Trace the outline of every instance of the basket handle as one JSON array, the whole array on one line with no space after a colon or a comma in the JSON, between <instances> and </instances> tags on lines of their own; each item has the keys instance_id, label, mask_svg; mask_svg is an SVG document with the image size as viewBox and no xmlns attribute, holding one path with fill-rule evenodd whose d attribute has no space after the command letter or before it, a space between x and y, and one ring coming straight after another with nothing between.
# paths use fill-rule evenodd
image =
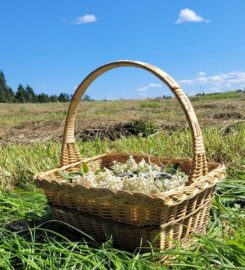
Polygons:
<instances>
[{"instance_id":1,"label":"basket handle","mask_svg":"<svg viewBox=\"0 0 245 270\"><path fill-rule=\"evenodd\" d=\"M65 125L61 157L61 166L74 163L82 160L80 154L75 145L75 135L74 137L75 122L78 106L82 96L87 89L94 80L105 72L118 67L132 67L141 68L150 72L160 79L164 83L166 84L173 93L180 104L185 114L186 119L191 130L193 145L193 155L191 172L189 178L189 183L193 182L194 179L200 176L207 174L207 164L203 140L202 133L193 107L189 99L176 81L165 72L156 67L146 63L135 61L121 60L115 62L109 63L96 69L87 76L81 83L76 90L70 103Z\"/></svg>"}]
</instances>

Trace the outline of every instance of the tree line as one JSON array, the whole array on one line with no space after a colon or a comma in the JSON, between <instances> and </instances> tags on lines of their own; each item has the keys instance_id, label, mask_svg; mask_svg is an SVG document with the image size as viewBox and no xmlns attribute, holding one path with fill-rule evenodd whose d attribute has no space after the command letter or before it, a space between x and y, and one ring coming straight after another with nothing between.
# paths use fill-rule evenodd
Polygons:
<instances>
[{"instance_id":1,"label":"tree line","mask_svg":"<svg viewBox=\"0 0 245 270\"><path fill-rule=\"evenodd\" d=\"M21 84L20 83L16 91L13 91L9 85L8 87L3 71L0 71L0 103L36 103L57 102L66 102L70 101L71 97L69 94L65 93L61 93L58 95L48 95L44 93L38 94L36 94L32 87L29 84L25 87ZM85 96L83 100L91 100L89 96Z\"/></svg>"}]
</instances>

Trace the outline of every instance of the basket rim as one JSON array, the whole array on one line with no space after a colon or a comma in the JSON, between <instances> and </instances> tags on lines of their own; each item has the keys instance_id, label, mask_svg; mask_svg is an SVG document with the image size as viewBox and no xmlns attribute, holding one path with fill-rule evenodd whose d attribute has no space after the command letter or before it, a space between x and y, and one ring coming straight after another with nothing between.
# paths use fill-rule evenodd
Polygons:
<instances>
[{"instance_id":1,"label":"basket rim","mask_svg":"<svg viewBox=\"0 0 245 270\"><path fill-rule=\"evenodd\" d=\"M79 183L75 183L61 182L55 179L49 180L45 177L51 174L60 171L75 167L83 163L96 160L107 156L114 155L138 155L147 156L143 154L129 153L104 153L106 154L99 155L89 158L85 158L80 161L67 165L43 172L37 173L34 177L35 181L41 189L44 185L50 187L54 185L56 186L67 188L75 188L80 187L88 192L93 191L97 192L101 191L105 194L106 191L108 197L108 195L118 196L122 195L133 196L141 197L149 200L161 200L164 204L169 205L175 205L192 198L199 193L209 188L215 186L219 182L223 181L226 174L225 172L226 168L224 164L213 162L208 162L209 165L216 165L216 167L210 171L204 176L200 176L196 178L194 182L187 186L183 186L172 189L168 191L164 191L159 193L152 193L148 194L141 192L134 192L122 190L117 190L117 191L107 188L91 187L87 187L84 185ZM171 163L176 162L191 162L191 159L181 159L167 158L160 156L156 156L148 155L148 157L158 157L168 161Z\"/></svg>"}]
</instances>

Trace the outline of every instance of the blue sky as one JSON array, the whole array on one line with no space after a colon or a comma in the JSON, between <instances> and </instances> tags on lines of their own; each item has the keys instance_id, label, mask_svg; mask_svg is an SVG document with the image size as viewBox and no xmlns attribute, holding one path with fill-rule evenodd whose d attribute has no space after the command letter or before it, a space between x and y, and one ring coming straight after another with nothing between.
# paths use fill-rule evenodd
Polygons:
<instances>
[{"instance_id":1,"label":"blue sky","mask_svg":"<svg viewBox=\"0 0 245 270\"><path fill-rule=\"evenodd\" d=\"M75 0L69 1L61 0L43 1L23 0L0 0L1 15L0 20L0 31L1 35L0 50L0 68L4 71L9 85L15 89L20 82L25 85L29 83L37 92L45 92L51 94L58 94L62 92L73 93L76 87L87 74L99 66L108 62L121 59L132 59L151 63L163 69L176 79L188 94L194 94L201 91L214 92L245 87L245 0L232 1L216 0L154 0L150 1L130 0L118 1L106 0ZM144 71L130 68L122 68L109 72L98 79L89 89L87 93L94 98L98 99L105 98L111 99L120 98L142 98L166 95L170 93L160 81Z\"/></svg>"}]
</instances>

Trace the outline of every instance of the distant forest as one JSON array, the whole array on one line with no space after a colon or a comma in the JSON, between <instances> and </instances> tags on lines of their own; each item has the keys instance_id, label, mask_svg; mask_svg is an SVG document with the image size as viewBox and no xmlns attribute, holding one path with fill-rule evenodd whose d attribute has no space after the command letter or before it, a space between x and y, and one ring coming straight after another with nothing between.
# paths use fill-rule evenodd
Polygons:
<instances>
[{"instance_id":1,"label":"distant forest","mask_svg":"<svg viewBox=\"0 0 245 270\"><path fill-rule=\"evenodd\" d=\"M32 87L29 84L25 87L20 83L16 91L14 91L7 85L4 73L0 70L0 103L37 103L60 102L69 102L72 96L66 93L61 93L58 95L48 95L44 93L36 94ZM218 99L217 94L221 98L228 98L239 97L239 94L245 94L245 88L231 91L220 92L214 93L199 93L194 96L190 96L191 100L198 100L201 98L202 100L207 99L213 99L211 98ZM89 95L84 95L83 100L88 101L93 101ZM173 97L164 95L163 96L154 98L157 99L168 99Z\"/></svg>"},{"instance_id":2,"label":"distant forest","mask_svg":"<svg viewBox=\"0 0 245 270\"><path fill-rule=\"evenodd\" d=\"M32 87L29 84L25 87L21 84L20 83L16 91L13 91L11 87L8 86L3 71L0 71L0 103L37 103L58 102L66 102L70 101L71 97L70 95L66 93L62 93L57 96L58 95L48 95L44 93L38 94L36 94ZM84 100L90 100L89 96L85 95Z\"/></svg>"}]
</instances>

